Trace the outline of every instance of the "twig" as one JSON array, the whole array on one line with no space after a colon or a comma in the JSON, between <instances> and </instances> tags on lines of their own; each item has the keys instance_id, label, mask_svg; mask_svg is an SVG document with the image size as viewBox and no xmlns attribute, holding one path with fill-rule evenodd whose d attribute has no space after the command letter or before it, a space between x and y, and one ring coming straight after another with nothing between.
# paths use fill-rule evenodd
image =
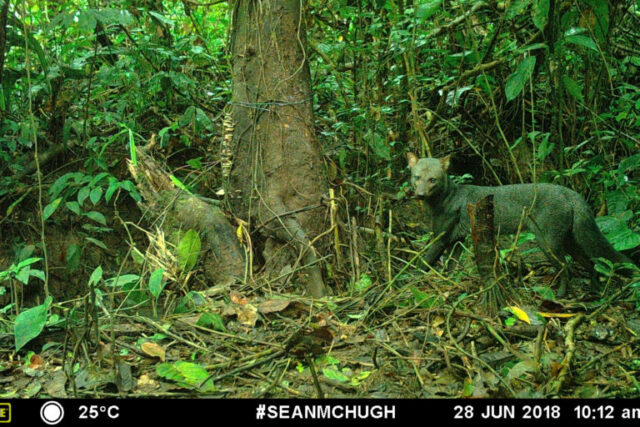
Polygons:
<instances>
[{"instance_id":1,"label":"twig","mask_svg":"<svg viewBox=\"0 0 640 427\"><path fill-rule=\"evenodd\" d=\"M560 391L567 378L569 372L572 359L576 349L574 337L575 333L575 330L581 321L585 319L585 314L580 314L570 320L565 327L565 344L567 348L567 351L561 365L562 367L556 380L552 384L553 393L557 395Z\"/></svg>"}]
</instances>

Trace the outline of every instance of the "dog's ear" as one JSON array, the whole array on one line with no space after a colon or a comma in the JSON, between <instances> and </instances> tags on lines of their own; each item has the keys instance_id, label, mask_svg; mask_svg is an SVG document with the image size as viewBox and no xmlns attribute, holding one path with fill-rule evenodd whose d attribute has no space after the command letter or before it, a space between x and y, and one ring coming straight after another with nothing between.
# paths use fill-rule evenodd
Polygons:
<instances>
[{"instance_id":1,"label":"dog's ear","mask_svg":"<svg viewBox=\"0 0 640 427\"><path fill-rule=\"evenodd\" d=\"M443 170L446 172L448 169L450 165L451 154L450 154L446 156L438 159L439 160Z\"/></svg>"},{"instance_id":2,"label":"dog's ear","mask_svg":"<svg viewBox=\"0 0 640 427\"><path fill-rule=\"evenodd\" d=\"M408 155L407 156L408 165L411 169L418 161L418 157L414 154L410 152L406 154Z\"/></svg>"}]
</instances>

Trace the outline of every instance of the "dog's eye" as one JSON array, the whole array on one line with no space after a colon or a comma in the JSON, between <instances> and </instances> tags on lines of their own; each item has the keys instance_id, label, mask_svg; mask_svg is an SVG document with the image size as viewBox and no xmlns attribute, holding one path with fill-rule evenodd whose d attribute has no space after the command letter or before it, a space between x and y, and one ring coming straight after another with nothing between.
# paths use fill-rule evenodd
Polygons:
<instances>
[{"instance_id":1,"label":"dog's eye","mask_svg":"<svg viewBox=\"0 0 640 427\"><path fill-rule=\"evenodd\" d=\"M420 176L416 175L415 176L414 174L413 179L417 181L420 179Z\"/></svg>"},{"instance_id":2,"label":"dog's eye","mask_svg":"<svg viewBox=\"0 0 640 427\"><path fill-rule=\"evenodd\" d=\"M431 183L435 183L436 181L436 179L434 178L430 178L429 181Z\"/></svg>"}]
</instances>

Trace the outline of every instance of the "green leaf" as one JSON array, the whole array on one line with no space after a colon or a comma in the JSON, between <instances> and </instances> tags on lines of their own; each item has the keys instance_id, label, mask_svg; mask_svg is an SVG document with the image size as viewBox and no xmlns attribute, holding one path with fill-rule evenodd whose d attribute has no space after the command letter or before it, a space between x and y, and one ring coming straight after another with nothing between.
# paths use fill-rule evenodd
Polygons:
<instances>
[{"instance_id":1,"label":"green leaf","mask_svg":"<svg viewBox=\"0 0 640 427\"><path fill-rule=\"evenodd\" d=\"M95 187L90 193L89 197L91 201L94 206L99 202L101 197L102 197L103 191L101 187Z\"/></svg>"},{"instance_id":2,"label":"green leaf","mask_svg":"<svg viewBox=\"0 0 640 427\"><path fill-rule=\"evenodd\" d=\"M62 200L62 198L57 198L51 203L46 206L43 210L43 218L45 221L53 214L60 204Z\"/></svg>"},{"instance_id":3,"label":"green leaf","mask_svg":"<svg viewBox=\"0 0 640 427\"><path fill-rule=\"evenodd\" d=\"M518 66L515 72L508 77L505 87L505 93L508 101L515 99L523 89L529 80L535 68L536 58L535 56L529 56L522 61Z\"/></svg>"},{"instance_id":4,"label":"green leaf","mask_svg":"<svg viewBox=\"0 0 640 427\"><path fill-rule=\"evenodd\" d=\"M92 220L106 226L106 220L103 214L99 212L93 211L83 214Z\"/></svg>"},{"instance_id":5,"label":"green leaf","mask_svg":"<svg viewBox=\"0 0 640 427\"><path fill-rule=\"evenodd\" d=\"M187 187L176 177L172 174L170 174L170 178L174 185L184 191L190 194L192 194L191 193Z\"/></svg>"},{"instance_id":6,"label":"green leaf","mask_svg":"<svg viewBox=\"0 0 640 427\"><path fill-rule=\"evenodd\" d=\"M95 286L101 279L103 274L103 270L101 266L97 266L94 270L91 275L88 282L88 286L91 287Z\"/></svg>"},{"instance_id":7,"label":"green leaf","mask_svg":"<svg viewBox=\"0 0 640 427\"><path fill-rule=\"evenodd\" d=\"M372 282L370 276L365 273L362 273L359 280L354 283L354 290L358 292L364 291L365 290L371 286Z\"/></svg>"},{"instance_id":8,"label":"green leaf","mask_svg":"<svg viewBox=\"0 0 640 427\"><path fill-rule=\"evenodd\" d=\"M68 173L62 176L55 181L51 186L49 190L49 194L51 198L57 198L63 190L71 186L68 182L70 180L74 180L76 183L85 175L79 172L75 172L73 173Z\"/></svg>"},{"instance_id":9,"label":"green leaf","mask_svg":"<svg viewBox=\"0 0 640 427\"><path fill-rule=\"evenodd\" d=\"M509 2L505 15L506 19L512 19L522 14L531 2L531 0L514 0Z\"/></svg>"},{"instance_id":10,"label":"green leaf","mask_svg":"<svg viewBox=\"0 0 640 427\"><path fill-rule=\"evenodd\" d=\"M105 285L112 287L123 287L130 284L135 283L140 279L140 275L130 274L126 274L118 277L110 278L105 281Z\"/></svg>"},{"instance_id":11,"label":"green leaf","mask_svg":"<svg viewBox=\"0 0 640 427\"><path fill-rule=\"evenodd\" d=\"M141 198L137 191L137 189L134 184L130 181L129 180L125 180L120 182L120 187L129 193L130 197L134 199L136 202L140 202Z\"/></svg>"},{"instance_id":12,"label":"green leaf","mask_svg":"<svg viewBox=\"0 0 640 427\"><path fill-rule=\"evenodd\" d=\"M97 175L89 182L89 186L92 187L96 186L97 184L105 178L109 176L110 175L106 172L102 172Z\"/></svg>"},{"instance_id":13,"label":"green leaf","mask_svg":"<svg viewBox=\"0 0 640 427\"><path fill-rule=\"evenodd\" d=\"M592 8L582 8L583 13L593 13L594 17L593 27L592 30L598 40L604 41L609 30L609 17L610 15L607 1L599 0L585 0L583 1Z\"/></svg>"},{"instance_id":14,"label":"green leaf","mask_svg":"<svg viewBox=\"0 0 640 427\"><path fill-rule=\"evenodd\" d=\"M43 271L42 270L30 269L29 274L31 277L35 277L39 279L44 282L45 280L45 275Z\"/></svg>"},{"instance_id":15,"label":"green leaf","mask_svg":"<svg viewBox=\"0 0 640 427\"><path fill-rule=\"evenodd\" d=\"M544 299L549 301L553 301L555 298L554 292L553 291L550 287L546 286L537 286L532 288L533 291L538 294Z\"/></svg>"},{"instance_id":16,"label":"green leaf","mask_svg":"<svg viewBox=\"0 0 640 427\"><path fill-rule=\"evenodd\" d=\"M15 276L15 278L22 283L26 285L28 284L29 279L31 275L31 269L29 268L22 268Z\"/></svg>"},{"instance_id":17,"label":"green leaf","mask_svg":"<svg viewBox=\"0 0 640 427\"><path fill-rule=\"evenodd\" d=\"M113 24L117 24L125 26L133 24L135 20L128 10L122 9L114 9L109 8L96 11L96 18L105 24L109 25Z\"/></svg>"},{"instance_id":18,"label":"green leaf","mask_svg":"<svg viewBox=\"0 0 640 427\"><path fill-rule=\"evenodd\" d=\"M79 28L87 32L91 32L95 29L97 22L93 9L89 9L80 12L77 16L77 20Z\"/></svg>"},{"instance_id":19,"label":"green leaf","mask_svg":"<svg viewBox=\"0 0 640 427\"><path fill-rule=\"evenodd\" d=\"M175 382L181 387L185 388L194 389L204 392L210 392L214 391L214 385L211 379L207 380L209 375L205 368L195 363L182 361L178 361L173 363L161 363L157 365L156 372L159 376ZM202 384L206 379L206 383Z\"/></svg>"},{"instance_id":20,"label":"green leaf","mask_svg":"<svg viewBox=\"0 0 640 427\"><path fill-rule=\"evenodd\" d=\"M565 88L569 94L580 101L583 101L582 88L578 83L569 77L565 75L562 76L562 81Z\"/></svg>"},{"instance_id":21,"label":"green leaf","mask_svg":"<svg viewBox=\"0 0 640 427\"><path fill-rule=\"evenodd\" d=\"M210 313L206 312L201 315L196 324L200 326L206 327L212 329L222 332L226 332L226 330L223 319L219 314L215 313Z\"/></svg>"},{"instance_id":22,"label":"green leaf","mask_svg":"<svg viewBox=\"0 0 640 427\"><path fill-rule=\"evenodd\" d=\"M52 301L52 297L50 296L45 299L43 304L24 311L17 316L15 320L14 328L15 346L17 352L28 342L39 335L42 331L46 322L48 310Z\"/></svg>"},{"instance_id":23,"label":"green leaf","mask_svg":"<svg viewBox=\"0 0 640 427\"><path fill-rule=\"evenodd\" d=\"M588 36L576 35L568 36L564 38L565 43L569 43L588 48L598 53L598 48L596 43Z\"/></svg>"},{"instance_id":24,"label":"green leaf","mask_svg":"<svg viewBox=\"0 0 640 427\"><path fill-rule=\"evenodd\" d=\"M640 246L640 233L637 233L630 229L625 222L615 217L609 215L596 218L596 223L602 232L617 251L632 249Z\"/></svg>"},{"instance_id":25,"label":"green leaf","mask_svg":"<svg viewBox=\"0 0 640 427\"><path fill-rule=\"evenodd\" d=\"M535 26L541 31L543 31L548 21L549 10L550 0L536 0L533 5L532 12L532 19Z\"/></svg>"},{"instance_id":26,"label":"green leaf","mask_svg":"<svg viewBox=\"0 0 640 427\"><path fill-rule=\"evenodd\" d=\"M174 24L173 20L169 19L159 13L153 11L149 11L148 13L159 21L167 25L172 25Z\"/></svg>"},{"instance_id":27,"label":"green leaf","mask_svg":"<svg viewBox=\"0 0 640 427\"><path fill-rule=\"evenodd\" d=\"M191 229L184 234L177 247L178 253L178 261L182 271L186 272L191 271L196 264L201 248L201 241L198 234L195 230Z\"/></svg>"},{"instance_id":28,"label":"green leaf","mask_svg":"<svg viewBox=\"0 0 640 427\"><path fill-rule=\"evenodd\" d=\"M411 287L410 290L413 295L415 300L415 304L421 307L426 309L434 307L438 302L437 296L433 295L429 295L421 291L415 287Z\"/></svg>"},{"instance_id":29,"label":"green leaf","mask_svg":"<svg viewBox=\"0 0 640 427\"><path fill-rule=\"evenodd\" d=\"M594 269L599 273L605 276L609 276L613 273L614 269L614 265L613 264L610 260L603 258L598 258L595 263L594 265Z\"/></svg>"},{"instance_id":30,"label":"green leaf","mask_svg":"<svg viewBox=\"0 0 640 427\"><path fill-rule=\"evenodd\" d=\"M33 257L29 258L19 262L16 267L17 270L21 269L25 267L33 264L41 260L42 260L42 258L36 257Z\"/></svg>"},{"instance_id":31,"label":"green leaf","mask_svg":"<svg viewBox=\"0 0 640 427\"><path fill-rule=\"evenodd\" d=\"M162 291L164 287L165 283L162 282L164 271L163 269L156 269L151 275L149 279L149 290L152 295L157 299Z\"/></svg>"},{"instance_id":32,"label":"green leaf","mask_svg":"<svg viewBox=\"0 0 640 427\"><path fill-rule=\"evenodd\" d=\"M347 382L349 381L349 377L343 373L337 370L335 367L331 366L332 367L324 368L322 369L323 375L328 378L334 381L341 382Z\"/></svg>"},{"instance_id":33,"label":"green leaf","mask_svg":"<svg viewBox=\"0 0 640 427\"><path fill-rule=\"evenodd\" d=\"M74 272L80 266L81 256L81 246L77 244L72 244L67 248L66 259L66 268L68 273Z\"/></svg>"},{"instance_id":34,"label":"green leaf","mask_svg":"<svg viewBox=\"0 0 640 427\"><path fill-rule=\"evenodd\" d=\"M74 201L70 202L66 202L65 205L68 209L77 215L79 215L81 214L80 207L78 203Z\"/></svg>"},{"instance_id":35,"label":"green leaf","mask_svg":"<svg viewBox=\"0 0 640 427\"><path fill-rule=\"evenodd\" d=\"M137 166L137 156L135 142L135 141L132 129L128 129L129 146L130 152L131 163L133 166Z\"/></svg>"},{"instance_id":36,"label":"green leaf","mask_svg":"<svg viewBox=\"0 0 640 427\"><path fill-rule=\"evenodd\" d=\"M88 242L92 243L105 250L108 250L107 246L101 241L87 236L85 238Z\"/></svg>"},{"instance_id":37,"label":"green leaf","mask_svg":"<svg viewBox=\"0 0 640 427\"><path fill-rule=\"evenodd\" d=\"M179 303L174 312L178 314L184 313L195 310L196 308L201 307L206 303L205 297L199 293L195 291L191 291L181 299Z\"/></svg>"},{"instance_id":38,"label":"green leaf","mask_svg":"<svg viewBox=\"0 0 640 427\"><path fill-rule=\"evenodd\" d=\"M80 189L77 196L77 200L79 205L82 206L84 202L89 195L92 188L88 186L84 186L84 187Z\"/></svg>"},{"instance_id":39,"label":"green leaf","mask_svg":"<svg viewBox=\"0 0 640 427\"><path fill-rule=\"evenodd\" d=\"M117 189L120 188L120 184L118 180L116 178L112 177L109 180L109 185L105 193L105 201L109 202L111 198Z\"/></svg>"},{"instance_id":40,"label":"green leaf","mask_svg":"<svg viewBox=\"0 0 640 427\"><path fill-rule=\"evenodd\" d=\"M429 18L437 12L440 8L442 0L435 0L422 4L418 5L416 11L416 17L420 19L425 20Z\"/></svg>"},{"instance_id":41,"label":"green leaf","mask_svg":"<svg viewBox=\"0 0 640 427\"><path fill-rule=\"evenodd\" d=\"M201 133L206 130L210 132L214 131L214 127L213 123L203 110L194 106L189 106L183 114L178 120L178 124L180 127L184 127L188 126L192 128L194 132Z\"/></svg>"}]
</instances>

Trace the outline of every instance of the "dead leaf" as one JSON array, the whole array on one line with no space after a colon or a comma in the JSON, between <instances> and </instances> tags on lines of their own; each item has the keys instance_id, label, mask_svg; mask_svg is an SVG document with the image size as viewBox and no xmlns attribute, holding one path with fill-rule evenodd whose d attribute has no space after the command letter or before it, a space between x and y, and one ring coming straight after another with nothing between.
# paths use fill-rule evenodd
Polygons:
<instances>
[{"instance_id":1,"label":"dead leaf","mask_svg":"<svg viewBox=\"0 0 640 427\"><path fill-rule=\"evenodd\" d=\"M67 379L65 372L61 368L51 373L47 377L47 378L44 382L44 391L52 397L57 398L64 398L68 397L66 391L65 386Z\"/></svg>"},{"instance_id":2,"label":"dead leaf","mask_svg":"<svg viewBox=\"0 0 640 427\"><path fill-rule=\"evenodd\" d=\"M40 355L34 354L30 359L30 364L29 366L33 369L39 369L44 364L44 360L43 359Z\"/></svg>"},{"instance_id":3,"label":"dead leaf","mask_svg":"<svg viewBox=\"0 0 640 427\"><path fill-rule=\"evenodd\" d=\"M198 319L200 318L200 314L199 313L195 315L189 315L180 317L180 320L188 324L193 325L197 324Z\"/></svg>"},{"instance_id":4,"label":"dead leaf","mask_svg":"<svg viewBox=\"0 0 640 427\"><path fill-rule=\"evenodd\" d=\"M163 347L156 343L152 342L143 342L141 346L142 351L149 356L158 358L164 362L165 360L165 351Z\"/></svg>"},{"instance_id":5,"label":"dead leaf","mask_svg":"<svg viewBox=\"0 0 640 427\"><path fill-rule=\"evenodd\" d=\"M131 370L131 366L121 360L118 360L116 372L116 376L115 381L119 391L122 392L127 392L133 389L135 382L134 382Z\"/></svg>"},{"instance_id":6,"label":"dead leaf","mask_svg":"<svg viewBox=\"0 0 640 427\"><path fill-rule=\"evenodd\" d=\"M310 353L316 355L320 354L324 351L323 348L331 344L333 339L333 335L328 327L323 327L319 328L306 328L298 331L288 339L284 349L289 353L296 355L300 357Z\"/></svg>"},{"instance_id":7,"label":"dead leaf","mask_svg":"<svg viewBox=\"0 0 640 427\"><path fill-rule=\"evenodd\" d=\"M258 311L256 307L250 304L247 304L237 308L237 318L240 323L247 326L253 327L257 320L257 315Z\"/></svg>"},{"instance_id":8,"label":"dead leaf","mask_svg":"<svg viewBox=\"0 0 640 427\"><path fill-rule=\"evenodd\" d=\"M275 312L279 312L285 309L290 303L290 301L278 299L271 299L260 303L258 307L258 311L263 314L267 314Z\"/></svg>"},{"instance_id":9,"label":"dead leaf","mask_svg":"<svg viewBox=\"0 0 640 427\"><path fill-rule=\"evenodd\" d=\"M150 378L147 374L142 374L139 378L136 385L136 390L141 392L144 394L158 389L160 386L158 382Z\"/></svg>"},{"instance_id":10,"label":"dead leaf","mask_svg":"<svg viewBox=\"0 0 640 427\"><path fill-rule=\"evenodd\" d=\"M228 317L235 316L237 313L236 307L230 305L226 305L223 307L222 316L224 317Z\"/></svg>"},{"instance_id":11,"label":"dead leaf","mask_svg":"<svg viewBox=\"0 0 640 427\"><path fill-rule=\"evenodd\" d=\"M236 291L231 291L230 294L230 300L235 303L240 305L244 305L248 303L248 302L247 298L242 296L241 294Z\"/></svg>"},{"instance_id":12,"label":"dead leaf","mask_svg":"<svg viewBox=\"0 0 640 427\"><path fill-rule=\"evenodd\" d=\"M213 297L223 293L226 291L227 287L222 285L217 285L206 289L203 293L204 295L208 297Z\"/></svg>"}]
</instances>

